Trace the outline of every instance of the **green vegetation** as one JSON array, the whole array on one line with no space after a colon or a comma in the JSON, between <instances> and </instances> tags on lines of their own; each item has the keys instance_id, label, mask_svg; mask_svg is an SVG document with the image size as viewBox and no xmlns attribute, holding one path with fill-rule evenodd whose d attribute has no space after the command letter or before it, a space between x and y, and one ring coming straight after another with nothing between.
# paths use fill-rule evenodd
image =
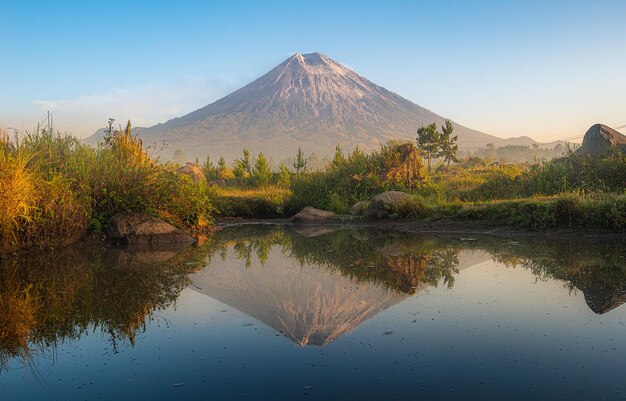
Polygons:
<instances>
[{"instance_id":1,"label":"green vegetation","mask_svg":"<svg viewBox=\"0 0 626 401\"><path fill-rule=\"evenodd\" d=\"M212 201L218 215L223 217L258 218L274 218L281 217L285 215L284 207L292 193L287 189L274 186L270 186L262 188L223 188L215 186L212 189Z\"/></svg>"},{"instance_id":2,"label":"green vegetation","mask_svg":"<svg viewBox=\"0 0 626 401\"><path fill-rule=\"evenodd\" d=\"M391 142L367 155L358 148L346 155L340 147L336 147L334 157L321 169L307 171L307 161L301 148L296 156L292 173L283 162L276 173L261 180L250 175L230 183L216 192L216 203L224 216L237 217L289 217L307 205L346 215L352 205L386 191L396 190L408 193L412 196L392 211L392 217L403 219L475 221L528 228L591 227L621 230L626 228L626 156L616 153L604 158L578 155L570 151L565 156L547 161L541 160L531 164L496 162L491 159L472 156L458 159L456 142L451 123L445 123L440 132L434 124L419 129L416 144ZM244 159L237 161L235 167L248 161L244 153ZM264 170L267 164L263 158L258 157ZM429 159L436 164L427 169ZM245 188L245 192L237 192L236 188ZM533 151L541 152L536 146Z\"/></svg>"},{"instance_id":3,"label":"green vegetation","mask_svg":"<svg viewBox=\"0 0 626 401\"><path fill-rule=\"evenodd\" d=\"M390 142L368 155L358 148L347 154L338 146L332 159L321 168L313 169L301 148L289 164L282 161L277 167L261 152L254 160L246 148L230 168L222 156L216 164L207 158L200 167L208 182L194 182L188 175L176 173L177 164L160 162L150 157L138 138L132 135L130 122L124 131L114 131L111 123L102 144L95 148L83 145L74 138L60 134L49 128L12 140L0 134L0 257L24 250L62 247L78 240L88 232L101 233L112 214L128 211L144 211L184 229L193 229L202 222L210 222L212 216L255 218L289 217L307 205L346 214L354 204L389 190L404 191L412 196L391 212L392 217L406 219L476 221L530 228L571 227L595 227L621 230L626 228L626 156L616 153L604 158L577 155L571 151L563 157L531 164L512 164L474 156L459 158L452 124L448 121L440 130L433 124L418 129L415 143Z\"/></svg>"},{"instance_id":4,"label":"green vegetation","mask_svg":"<svg viewBox=\"0 0 626 401\"><path fill-rule=\"evenodd\" d=\"M175 172L176 165L161 164L149 157L140 140L132 135L130 122L124 131L113 131L111 124L103 143L96 148L83 145L75 138L61 134L49 128L29 133L19 140L10 140L0 134L0 236L0 257L22 250L59 247L74 242L85 235L88 228L95 233L103 231L109 218L117 212L144 211L164 219L181 228L192 228L201 220L209 219L213 210L209 198L209 192L205 183L194 183L190 177Z\"/></svg>"}]
</instances>

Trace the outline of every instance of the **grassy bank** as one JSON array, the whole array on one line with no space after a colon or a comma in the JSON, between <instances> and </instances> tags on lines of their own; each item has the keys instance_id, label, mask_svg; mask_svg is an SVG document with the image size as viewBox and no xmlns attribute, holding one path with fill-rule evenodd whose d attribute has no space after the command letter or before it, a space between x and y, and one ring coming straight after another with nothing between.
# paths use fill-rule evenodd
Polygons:
<instances>
[{"instance_id":1,"label":"grassy bank","mask_svg":"<svg viewBox=\"0 0 626 401\"><path fill-rule=\"evenodd\" d=\"M275 186L270 186L259 188L223 188L215 186L211 191L213 202L218 216L225 217L256 218L274 218L283 217L289 213L286 209L293 193L288 189Z\"/></svg>"},{"instance_id":2,"label":"grassy bank","mask_svg":"<svg viewBox=\"0 0 626 401\"><path fill-rule=\"evenodd\" d=\"M479 221L502 225L525 228L541 229L546 228L603 228L615 230L621 230L626 229L626 195L612 194L592 194L564 193L559 195L471 202L434 202L415 196L401 202L393 212L395 218L406 219L417 219L471 221Z\"/></svg>"},{"instance_id":3,"label":"grassy bank","mask_svg":"<svg viewBox=\"0 0 626 401\"><path fill-rule=\"evenodd\" d=\"M192 229L201 220L210 220L212 209L206 183L195 183L187 175L175 173L175 165L161 164L148 156L139 139L132 135L130 122L124 131L109 133L102 144L95 148L81 144L77 139L49 130L38 130L15 140L8 139L6 135L0 135L0 238L0 257L24 250L61 247L76 241L88 232L98 234L104 231L109 218L116 213L136 211L147 212L182 228Z\"/></svg>"},{"instance_id":4,"label":"grassy bank","mask_svg":"<svg viewBox=\"0 0 626 401\"><path fill-rule=\"evenodd\" d=\"M345 156L338 148L334 158L322 170L294 173L289 176L289 190L273 186L258 188L222 188L216 191L216 203L224 216L251 218L274 217L289 217L305 206L312 206L345 215L352 205L386 191L396 190L408 193L412 196L390 212L391 219L481 221L494 224L528 228L587 227L621 230L626 229L626 156L614 154L601 158L571 154L549 161L538 161L533 164L511 164L474 157L462 159L458 163L447 166L442 163L428 171L419 150L409 144L390 143L378 151L367 154L357 150Z\"/></svg>"}]
</instances>

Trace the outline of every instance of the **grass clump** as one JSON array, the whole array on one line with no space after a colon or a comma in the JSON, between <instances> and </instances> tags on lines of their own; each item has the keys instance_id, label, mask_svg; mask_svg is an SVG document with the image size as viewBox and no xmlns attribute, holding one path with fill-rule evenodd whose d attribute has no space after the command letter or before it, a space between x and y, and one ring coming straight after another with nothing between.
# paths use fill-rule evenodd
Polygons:
<instances>
[{"instance_id":1,"label":"grass clump","mask_svg":"<svg viewBox=\"0 0 626 401\"><path fill-rule=\"evenodd\" d=\"M178 227L191 229L201 221L210 221L212 210L207 183L195 183L187 175L175 173L176 165L162 164L149 157L138 138L132 134L130 121L125 130L117 132L110 131L104 142L95 148L81 144L76 138L50 130L38 130L27 134L19 141L12 141L0 134L0 146L0 257L22 250L59 247L74 242L85 235L88 227L95 233L103 231L109 218L117 212L146 212L166 220Z\"/></svg>"},{"instance_id":2,"label":"grass clump","mask_svg":"<svg viewBox=\"0 0 626 401\"><path fill-rule=\"evenodd\" d=\"M264 218L285 217L285 205L290 197L292 192L287 189L274 186L268 186L254 189L252 188L221 188L216 186L212 189L213 197L213 201L217 214L223 217Z\"/></svg>"}]
</instances>

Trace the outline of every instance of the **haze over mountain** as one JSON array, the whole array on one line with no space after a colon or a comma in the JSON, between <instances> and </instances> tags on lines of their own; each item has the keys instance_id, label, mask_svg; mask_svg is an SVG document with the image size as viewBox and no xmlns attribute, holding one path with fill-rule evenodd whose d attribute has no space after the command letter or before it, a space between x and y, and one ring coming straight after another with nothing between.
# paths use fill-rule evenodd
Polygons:
<instances>
[{"instance_id":1,"label":"haze over mountain","mask_svg":"<svg viewBox=\"0 0 626 401\"><path fill-rule=\"evenodd\" d=\"M179 148L191 159L210 155L214 158L223 155L229 160L239 156L242 148L247 147L253 155L261 151L277 159L292 157L300 146L308 154L314 152L321 156L330 155L338 143L346 152L358 145L366 150L371 150L392 139L414 140L417 127L431 123L444 124L444 118L370 81L344 66L319 53L293 55L258 79L225 97L191 113L151 127L136 130L146 144L167 142L167 149L161 154L166 158ZM528 137L501 139L454 123L460 149L478 148L490 143L497 145L514 144L528 145L535 142ZM94 134L88 142L94 142L98 135Z\"/></svg>"}]
</instances>

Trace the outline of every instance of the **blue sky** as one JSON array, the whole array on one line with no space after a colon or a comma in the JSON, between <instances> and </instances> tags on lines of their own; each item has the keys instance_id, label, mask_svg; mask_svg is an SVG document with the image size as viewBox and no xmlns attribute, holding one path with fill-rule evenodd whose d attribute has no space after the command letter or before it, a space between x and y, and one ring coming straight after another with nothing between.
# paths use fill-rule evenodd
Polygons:
<instances>
[{"instance_id":1,"label":"blue sky","mask_svg":"<svg viewBox=\"0 0 626 401\"><path fill-rule=\"evenodd\" d=\"M0 128L32 129L51 109L57 127L85 137L112 117L121 120L130 119L137 125L151 125L199 108L252 81L295 52L322 52L367 78L435 112L470 127L502 137L525 135L544 140L577 136L596 121L616 126L626 124L626 1L227 1L52 1L0 0L0 121Z\"/></svg>"}]
</instances>

